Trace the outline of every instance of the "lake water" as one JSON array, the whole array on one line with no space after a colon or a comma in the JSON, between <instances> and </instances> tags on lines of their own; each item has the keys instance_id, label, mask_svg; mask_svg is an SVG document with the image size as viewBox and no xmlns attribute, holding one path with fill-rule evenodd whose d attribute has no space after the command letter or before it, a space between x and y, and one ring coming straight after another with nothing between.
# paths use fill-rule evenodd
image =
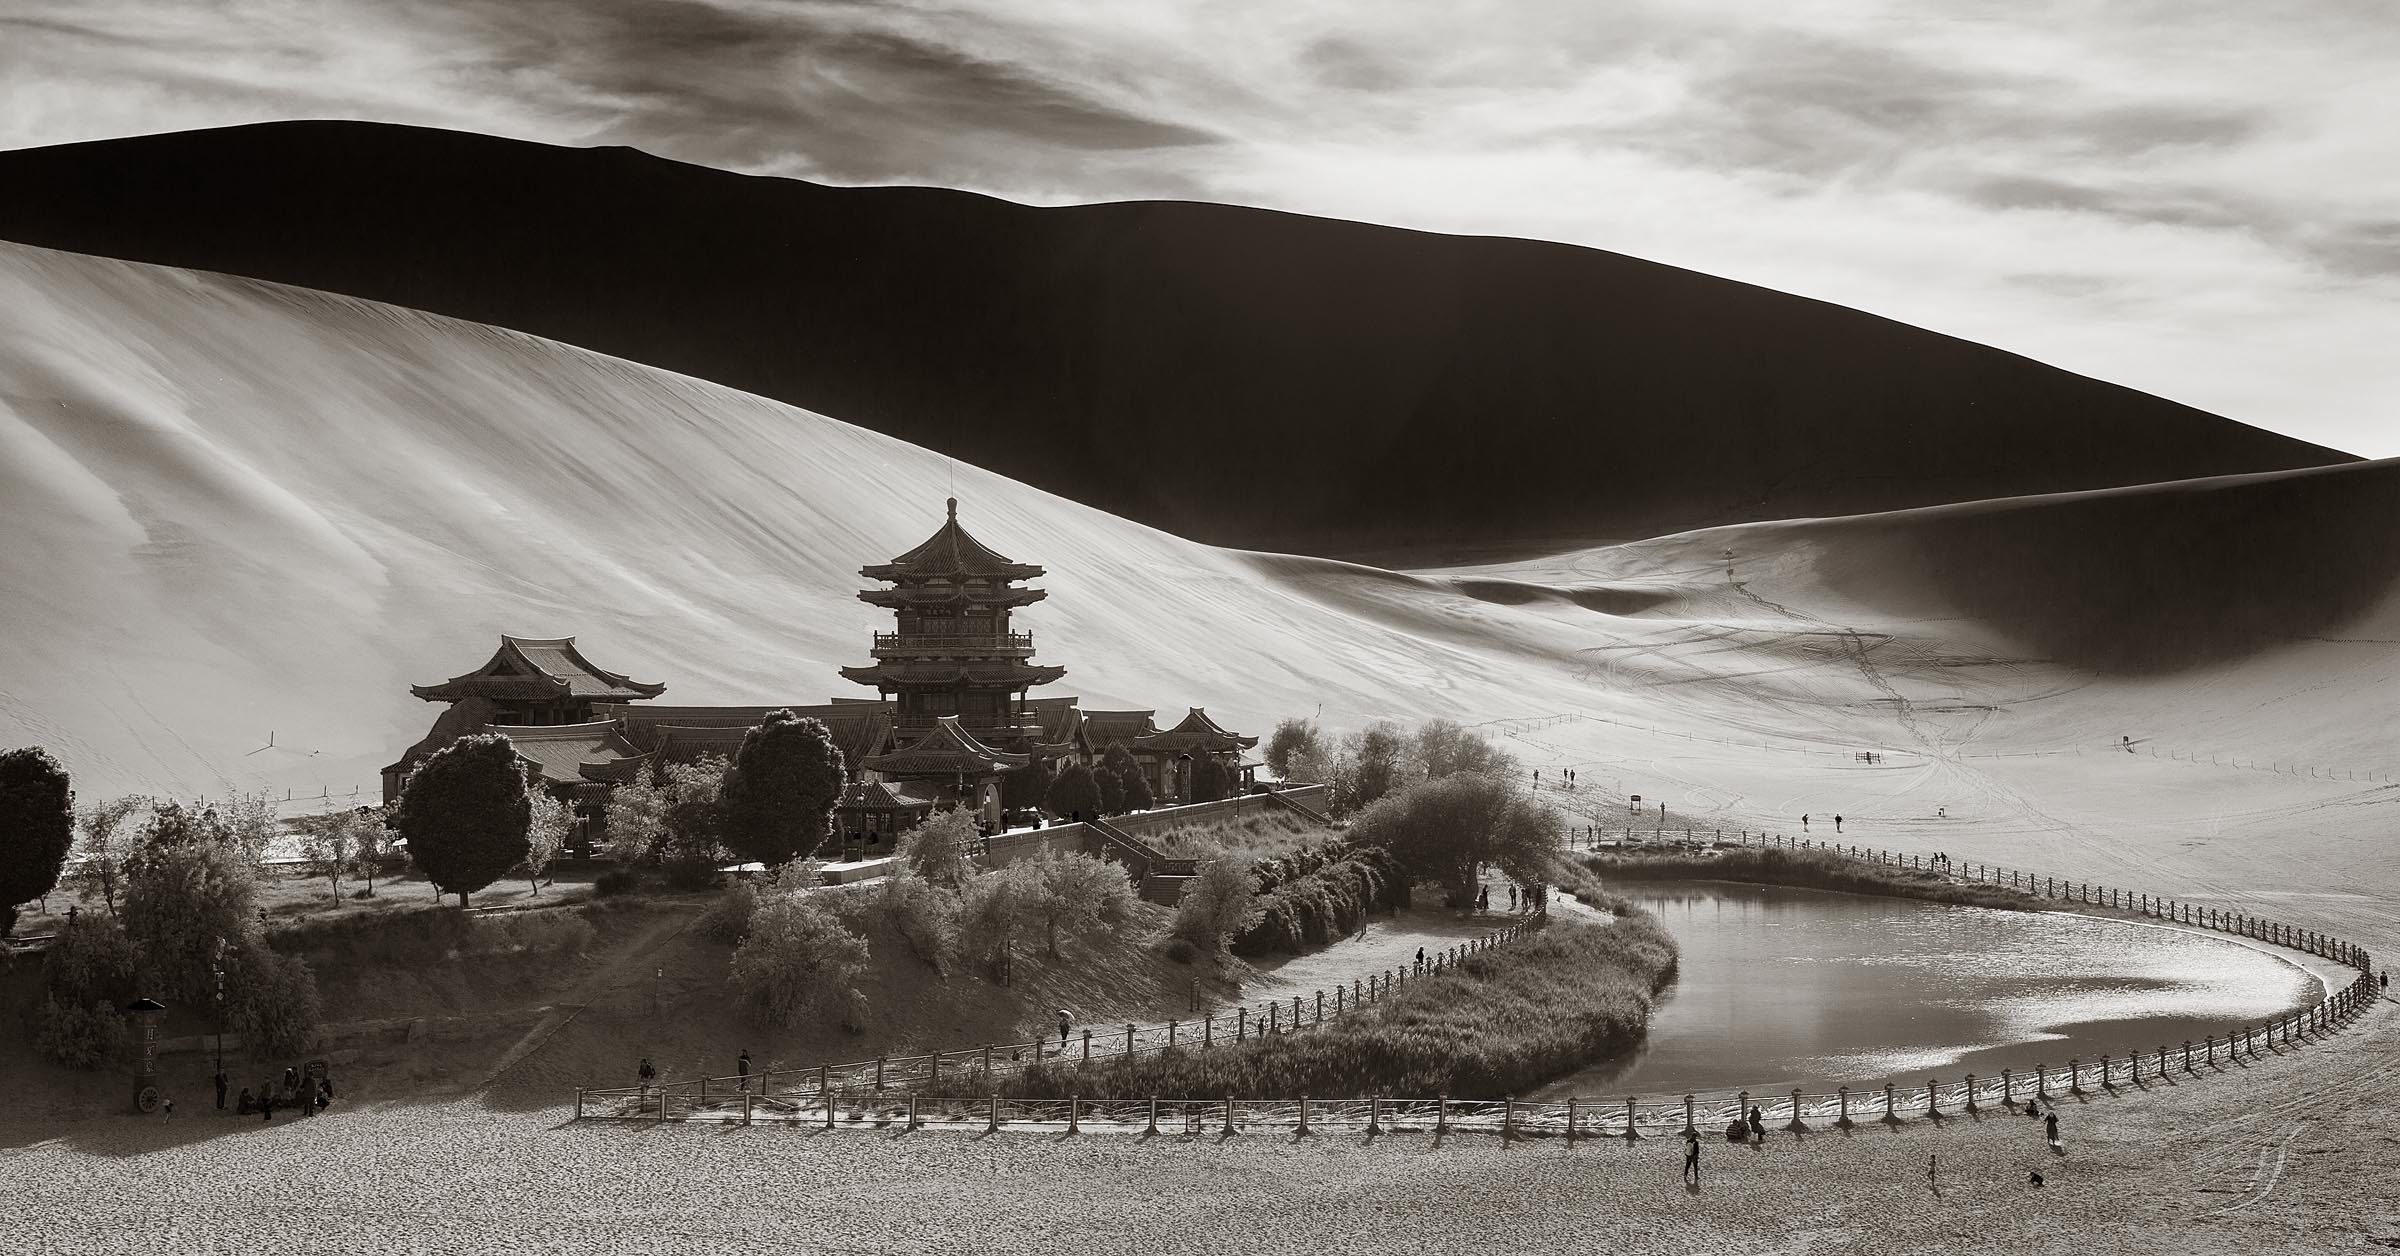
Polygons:
<instances>
[{"instance_id":1,"label":"lake water","mask_svg":"<svg viewBox=\"0 0 2400 1256\"><path fill-rule=\"evenodd\" d=\"M1645 1048L1631 1056L1602 1062L1542 1088L1532 1098L1655 1096L1746 1087L1760 1093L1944 1080L2066 1063L2170 1045L2179 1064L2180 1043L2279 1015L2320 997L2316 978L2265 951L2216 935L2064 913L2012 912L1811 890L1708 882L1620 883L1611 886L1656 913L1681 946L1680 976L1654 1013Z\"/></svg>"}]
</instances>

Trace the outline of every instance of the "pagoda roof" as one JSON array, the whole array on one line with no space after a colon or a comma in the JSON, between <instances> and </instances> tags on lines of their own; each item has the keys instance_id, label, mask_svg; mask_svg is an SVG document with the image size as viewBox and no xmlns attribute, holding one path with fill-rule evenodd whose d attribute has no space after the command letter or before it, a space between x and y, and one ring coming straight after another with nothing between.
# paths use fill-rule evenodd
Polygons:
<instances>
[{"instance_id":1,"label":"pagoda roof","mask_svg":"<svg viewBox=\"0 0 2400 1256\"><path fill-rule=\"evenodd\" d=\"M879 607L896 610L924 606L1020 607L1046 599L1049 591L1037 588L994 584L970 585L931 585L913 584L863 590L857 594L858 600Z\"/></svg>"},{"instance_id":2,"label":"pagoda roof","mask_svg":"<svg viewBox=\"0 0 2400 1256\"><path fill-rule=\"evenodd\" d=\"M948 516L941 528L921 544L887 563L860 568L860 574L871 579L899 582L941 578L979 578L1004 582L1036 578L1045 572L1041 566L1019 563L995 552L967 533L957 520L957 498L948 498Z\"/></svg>"},{"instance_id":3,"label":"pagoda roof","mask_svg":"<svg viewBox=\"0 0 2400 1256\"><path fill-rule=\"evenodd\" d=\"M1030 698L1022 705L1032 712L1040 727L1039 740L1044 749L1055 753L1056 749L1074 745L1083 737L1084 721L1077 696Z\"/></svg>"},{"instance_id":4,"label":"pagoda roof","mask_svg":"<svg viewBox=\"0 0 2400 1256\"><path fill-rule=\"evenodd\" d=\"M483 725L474 732L497 734L507 739L521 760L537 767L545 783L566 784L589 780L602 781L619 779L649 755L626 739L617 721L605 720L571 725Z\"/></svg>"},{"instance_id":5,"label":"pagoda roof","mask_svg":"<svg viewBox=\"0 0 2400 1256\"><path fill-rule=\"evenodd\" d=\"M1176 727L1136 739L1135 748L1155 753L1183 753L1193 751L1223 752L1253 747L1259 742L1257 737L1236 734L1224 729L1207 716L1204 708L1193 707Z\"/></svg>"},{"instance_id":6,"label":"pagoda roof","mask_svg":"<svg viewBox=\"0 0 2400 1256\"><path fill-rule=\"evenodd\" d=\"M623 704L595 704L595 711L621 720L628 740L657 754L663 762L689 762L714 754L731 759L750 728L758 726L773 711L783 710L824 723L853 770L865 757L881 752L890 742L895 712L892 702L868 699L826 704L782 704L759 706L663 706Z\"/></svg>"},{"instance_id":7,"label":"pagoda roof","mask_svg":"<svg viewBox=\"0 0 2400 1256\"><path fill-rule=\"evenodd\" d=\"M937 719L932 729L905 747L868 758L864 765L867 769L888 775L929 775L986 774L1024 766L1029 762L1029 755L997 750L978 740L961 725L957 716L944 716Z\"/></svg>"},{"instance_id":8,"label":"pagoda roof","mask_svg":"<svg viewBox=\"0 0 2400 1256\"><path fill-rule=\"evenodd\" d=\"M855 810L890 809L930 809L938 803L938 792L915 782L896 783L873 780L854 780L847 788L839 804L840 808Z\"/></svg>"},{"instance_id":9,"label":"pagoda roof","mask_svg":"<svg viewBox=\"0 0 2400 1256\"><path fill-rule=\"evenodd\" d=\"M1157 732L1154 722L1154 710L1105 711L1085 709L1081 714L1081 724L1094 749L1119 742L1134 743Z\"/></svg>"},{"instance_id":10,"label":"pagoda roof","mask_svg":"<svg viewBox=\"0 0 2400 1256\"><path fill-rule=\"evenodd\" d=\"M1038 665L1018 660L969 661L946 659L884 661L862 666L842 667L839 672L844 678L865 685L894 684L926 685L965 684L1013 687L1052 683L1067 674L1063 666Z\"/></svg>"},{"instance_id":11,"label":"pagoda roof","mask_svg":"<svg viewBox=\"0 0 2400 1256\"><path fill-rule=\"evenodd\" d=\"M498 649L483 666L435 685L412 686L412 694L426 701L457 701L472 697L522 701L537 701L571 697L625 701L653 698L663 692L666 685L633 681L624 675L600 669L579 653L573 637L550 639L519 638L503 635Z\"/></svg>"}]
</instances>

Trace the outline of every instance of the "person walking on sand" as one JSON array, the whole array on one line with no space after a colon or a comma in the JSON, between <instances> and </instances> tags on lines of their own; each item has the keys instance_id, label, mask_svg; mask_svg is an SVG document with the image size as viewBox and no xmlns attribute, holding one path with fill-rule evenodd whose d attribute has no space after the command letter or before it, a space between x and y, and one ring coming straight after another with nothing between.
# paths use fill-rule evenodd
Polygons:
<instances>
[{"instance_id":1,"label":"person walking on sand","mask_svg":"<svg viewBox=\"0 0 2400 1256\"><path fill-rule=\"evenodd\" d=\"M1805 812L1802 818L1804 831L1808 830L1810 826L1810 815Z\"/></svg>"},{"instance_id":2,"label":"person walking on sand","mask_svg":"<svg viewBox=\"0 0 2400 1256\"><path fill-rule=\"evenodd\" d=\"M271 1122L274 1108L274 1097L271 1089L262 1087L259 1105L262 1116L262 1121Z\"/></svg>"},{"instance_id":3,"label":"person walking on sand","mask_svg":"<svg viewBox=\"0 0 2400 1256\"><path fill-rule=\"evenodd\" d=\"M655 1067L650 1058L645 1056L641 1058L638 1069L638 1075L640 1086L640 1096L646 1100L650 1088L657 1075Z\"/></svg>"},{"instance_id":4,"label":"person walking on sand","mask_svg":"<svg viewBox=\"0 0 2400 1256\"><path fill-rule=\"evenodd\" d=\"M1062 1052L1067 1045L1069 1030L1071 1022L1071 1014L1068 1009L1060 1008L1056 1013Z\"/></svg>"},{"instance_id":5,"label":"person walking on sand","mask_svg":"<svg viewBox=\"0 0 2400 1256\"><path fill-rule=\"evenodd\" d=\"M737 1070L740 1080L741 1092L745 1094L749 1093L749 1080L751 1061L748 1052L744 1048L737 1059Z\"/></svg>"},{"instance_id":6,"label":"person walking on sand","mask_svg":"<svg viewBox=\"0 0 2400 1256\"><path fill-rule=\"evenodd\" d=\"M174 1100L170 1097L164 1099L162 1103L164 1122L171 1122L174 1115Z\"/></svg>"},{"instance_id":7,"label":"person walking on sand","mask_svg":"<svg viewBox=\"0 0 2400 1256\"><path fill-rule=\"evenodd\" d=\"M1938 1153L1929 1154L1928 1173L1928 1180L1929 1186L1938 1191Z\"/></svg>"},{"instance_id":8,"label":"person walking on sand","mask_svg":"<svg viewBox=\"0 0 2400 1256\"><path fill-rule=\"evenodd\" d=\"M1696 1187L1700 1180L1700 1143L1696 1135L1687 1134L1687 1148L1682 1170L1682 1177Z\"/></svg>"},{"instance_id":9,"label":"person walking on sand","mask_svg":"<svg viewBox=\"0 0 2400 1256\"><path fill-rule=\"evenodd\" d=\"M2058 1127L2058 1120L2054 1109L2047 1117L2045 1123L2046 1139L2053 1148L2060 1147L2060 1139Z\"/></svg>"},{"instance_id":10,"label":"person walking on sand","mask_svg":"<svg viewBox=\"0 0 2400 1256\"><path fill-rule=\"evenodd\" d=\"M1415 960L1415 969L1420 974L1424 971L1426 960L1426 952L1422 946L1417 949Z\"/></svg>"},{"instance_id":11,"label":"person walking on sand","mask_svg":"<svg viewBox=\"0 0 2400 1256\"><path fill-rule=\"evenodd\" d=\"M218 1110L223 1110L226 1106L226 1100L228 1085L228 1079L220 1067L214 1075L215 1105Z\"/></svg>"},{"instance_id":12,"label":"person walking on sand","mask_svg":"<svg viewBox=\"0 0 2400 1256\"><path fill-rule=\"evenodd\" d=\"M1837 813L1835 820L1837 834L1843 832L1843 816Z\"/></svg>"},{"instance_id":13,"label":"person walking on sand","mask_svg":"<svg viewBox=\"0 0 2400 1256\"><path fill-rule=\"evenodd\" d=\"M1763 1144L1765 1133L1762 1117L1762 1110L1756 1106L1752 1106L1749 1111L1747 1120L1749 1129L1754 1140Z\"/></svg>"}]
</instances>

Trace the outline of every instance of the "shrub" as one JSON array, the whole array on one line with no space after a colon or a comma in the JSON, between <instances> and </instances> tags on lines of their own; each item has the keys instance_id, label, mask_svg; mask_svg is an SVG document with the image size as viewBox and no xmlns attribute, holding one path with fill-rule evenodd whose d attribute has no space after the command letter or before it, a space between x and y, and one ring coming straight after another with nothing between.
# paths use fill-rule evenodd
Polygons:
<instances>
[{"instance_id":1,"label":"shrub","mask_svg":"<svg viewBox=\"0 0 2400 1256\"><path fill-rule=\"evenodd\" d=\"M1130 880L1122 867L1082 853L1047 852L1007 870L1024 880L1026 891L1018 904L1028 924L1038 923L1044 930L1049 954L1058 956L1060 932L1078 934L1123 923L1131 917L1135 898Z\"/></svg>"},{"instance_id":2,"label":"shrub","mask_svg":"<svg viewBox=\"0 0 2400 1256\"><path fill-rule=\"evenodd\" d=\"M294 956L282 955L254 941L234 949L226 958L227 1028L240 1034L250 1056L262 1060L296 1055L308 1047L321 1016L318 988L306 963Z\"/></svg>"},{"instance_id":3,"label":"shrub","mask_svg":"<svg viewBox=\"0 0 2400 1256\"><path fill-rule=\"evenodd\" d=\"M1053 816L1089 819L1098 817L1102 810L1102 797L1099 785L1092 769L1081 764L1069 764L1051 779L1045 795L1045 807Z\"/></svg>"},{"instance_id":4,"label":"shrub","mask_svg":"<svg viewBox=\"0 0 2400 1256\"><path fill-rule=\"evenodd\" d=\"M1171 936L1164 945L1163 952L1169 959L1179 963L1189 964L1197 961L1203 953L1201 948L1185 937L1179 936Z\"/></svg>"},{"instance_id":5,"label":"shrub","mask_svg":"<svg viewBox=\"0 0 2400 1256\"><path fill-rule=\"evenodd\" d=\"M946 959L956 948L960 907L957 895L912 874L902 873L886 877L876 894L878 912L907 942L913 954L939 972L945 969Z\"/></svg>"},{"instance_id":6,"label":"shrub","mask_svg":"<svg viewBox=\"0 0 2400 1256\"><path fill-rule=\"evenodd\" d=\"M536 911L489 917L477 921L474 949L484 953L523 953L540 956L561 957L585 953L598 941L597 930L580 913L569 911Z\"/></svg>"},{"instance_id":7,"label":"shrub","mask_svg":"<svg viewBox=\"0 0 2400 1256\"><path fill-rule=\"evenodd\" d=\"M1177 906L1172 933L1181 942L1194 955L1221 956L1237 938L1256 926L1262 917L1250 871L1237 858L1221 857L1205 861L1195 881L1186 888Z\"/></svg>"},{"instance_id":8,"label":"shrub","mask_svg":"<svg viewBox=\"0 0 2400 1256\"><path fill-rule=\"evenodd\" d=\"M1409 981L1392 999L1374 1007L1299 1033L1258 1038L1205 1051L1172 1050L1081 1064L1042 1064L1007 1080L1008 1094L1036 1097L1137 1098L1156 1097L1436 1095L1495 1097L1515 1093L1574 1068L1629 1050L1641 1041L1656 994L1674 977L1677 960L1673 942L1653 918L1629 908L1614 922L1599 926L1551 917L1527 937L1498 950L1481 952L1442 972Z\"/></svg>"},{"instance_id":9,"label":"shrub","mask_svg":"<svg viewBox=\"0 0 2400 1256\"><path fill-rule=\"evenodd\" d=\"M111 1005L67 1003L45 993L41 1006L35 1011L33 1046L43 1057L70 1068L93 1070L108 1066L125 1054L130 1035L122 1017Z\"/></svg>"},{"instance_id":10,"label":"shrub","mask_svg":"<svg viewBox=\"0 0 2400 1256\"><path fill-rule=\"evenodd\" d=\"M1387 850L1411 879L1442 883L1453 907L1470 902L1475 892L1478 866L1491 863L1526 884L1539 879L1559 842L1558 814L1528 797L1507 779L1478 773L1464 772L1415 783L1368 808L1350 829L1352 843Z\"/></svg>"},{"instance_id":11,"label":"shrub","mask_svg":"<svg viewBox=\"0 0 2400 1256\"><path fill-rule=\"evenodd\" d=\"M1191 766L1189 785L1190 802L1202 803L1219 801L1233 796L1238 784L1233 773L1220 759L1213 755L1203 755L1194 759Z\"/></svg>"},{"instance_id":12,"label":"shrub","mask_svg":"<svg viewBox=\"0 0 2400 1256\"><path fill-rule=\"evenodd\" d=\"M640 877L632 868L610 868L595 878L593 885L595 895L606 897L630 893L639 887Z\"/></svg>"},{"instance_id":13,"label":"shrub","mask_svg":"<svg viewBox=\"0 0 2400 1256\"><path fill-rule=\"evenodd\" d=\"M14 925L15 905L47 895L56 886L74 837L73 796L66 771L40 746L0 752L0 915L0 936Z\"/></svg>"},{"instance_id":14,"label":"shrub","mask_svg":"<svg viewBox=\"0 0 2400 1256\"><path fill-rule=\"evenodd\" d=\"M726 887L715 902L696 921L694 927L703 937L729 945L738 945L747 934L758 903L757 891L747 882Z\"/></svg>"},{"instance_id":15,"label":"shrub","mask_svg":"<svg viewBox=\"0 0 2400 1256\"><path fill-rule=\"evenodd\" d=\"M136 951L130 939L114 919L82 914L62 926L44 958L42 968L44 992L66 1003L114 1006L131 998L138 964Z\"/></svg>"},{"instance_id":16,"label":"shrub","mask_svg":"<svg viewBox=\"0 0 2400 1256\"><path fill-rule=\"evenodd\" d=\"M472 892L485 888L525 858L531 813L524 771L514 747L500 734L481 734L463 738L429 756L412 776L399 805L395 824L416 866L445 893L456 893L463 908Z\"/></svg>"},{"instance_id":17,"label":"shrub","mask_svg":"<svg viewBox=\"0 0 2400 1256\"><path fill-rule=\"evenodd\" d=\"M732 958L732 985L753 1014L768 1025L789 1027L807 1019L838 1016L846 1027L857 1029L864 1000L853 984L865 971L869 952L865 940L845 927L833 913L806 894L780 893L761 903L752 918L750 931Z\"/></svg>"},{"instance_id":18,"label":"shrub","mask_svg":"<svg viewBox=\"0 0 2400 1256\"><path fill-rule=\"evenodd\" d=\"M1343 845L1326 850L1307 850L1271 864L1265 891L1258 898L1259 912L1250 926L1232 940L1231 949L1241 955L1295 952L1328 942L1355 930L1374 910L1394 910L1409 903L1409 880L1391 854L1378 848Z\"/></svg>"},{"instance_id":19,"label":"shrub","mask_svg":"<svg viewBox=\"0 0 2400 1256\"><path fill-rule=\"evenodd\" d=\"M707 890L716 887L720 881L720 872L712 863L683 859L668 862L664 869L664 879L670 888L683 891Z\"/></svg>"},{"instance_id":20,"label":"shrub","mask_svg":"<svg viewBox=\"0 0 2400 1256\"><path fill-rule=\"evenodd\" d=\"M1322 751L1321 738L1313 721L1295 718L1279 721L1263 751L1264 762L1279 779L1290 779L1295 757Z\"/></svg>"},{"instance_id":21,"label":"shrub","mask_svg":"<svg viewBox=\"0 0 2400 1256\"><path fill-rule=\"evenodd\" d=\"M997 976L1002 957L1027 914L1027 902L1032 888L1018 866L973 877L961 889L957 936L960 955L981 963L988 975Z\"/></svg>"},{"instance_id":22,"label":"shrub","mask_svg":"<svg viewBox=\"0 0 2400 1256\"><path fill-rule=\"evenodd\" d=\"M971 816L963 809L952 807L937 810L924 821L901 836L897 849L902 865L934 885L953 890L963 885L973 872L967 851L980 835Z\"/></svg>"}]
</instances>

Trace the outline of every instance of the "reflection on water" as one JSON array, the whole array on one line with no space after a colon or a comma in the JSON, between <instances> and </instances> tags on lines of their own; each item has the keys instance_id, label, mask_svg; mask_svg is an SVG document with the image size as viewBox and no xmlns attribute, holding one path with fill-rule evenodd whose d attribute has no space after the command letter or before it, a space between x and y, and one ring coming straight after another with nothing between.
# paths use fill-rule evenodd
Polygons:
<instances>
[{"instance_id":1,"label":"reflection on water","mask_svg":"<svg viewBox=\"0 0 2400 1256\"><path fill-rule=\"evenodd\" d=\"M1532 1097L1655 1095L1746 1087L1762 1092L1799 1086L1812 1092L1889 1080L1905 1084L2085 1059L2171 1046L2272 1017L2317 997L2315 979L2269 954L2217 936L2062 913L2021 913L1788 888L1712 883L1621 883L1613 887L1657 914L1681 946L1680 977L1654 1014L1644 1050L1563 1077Z\"/></svg>"}]
</instances>

